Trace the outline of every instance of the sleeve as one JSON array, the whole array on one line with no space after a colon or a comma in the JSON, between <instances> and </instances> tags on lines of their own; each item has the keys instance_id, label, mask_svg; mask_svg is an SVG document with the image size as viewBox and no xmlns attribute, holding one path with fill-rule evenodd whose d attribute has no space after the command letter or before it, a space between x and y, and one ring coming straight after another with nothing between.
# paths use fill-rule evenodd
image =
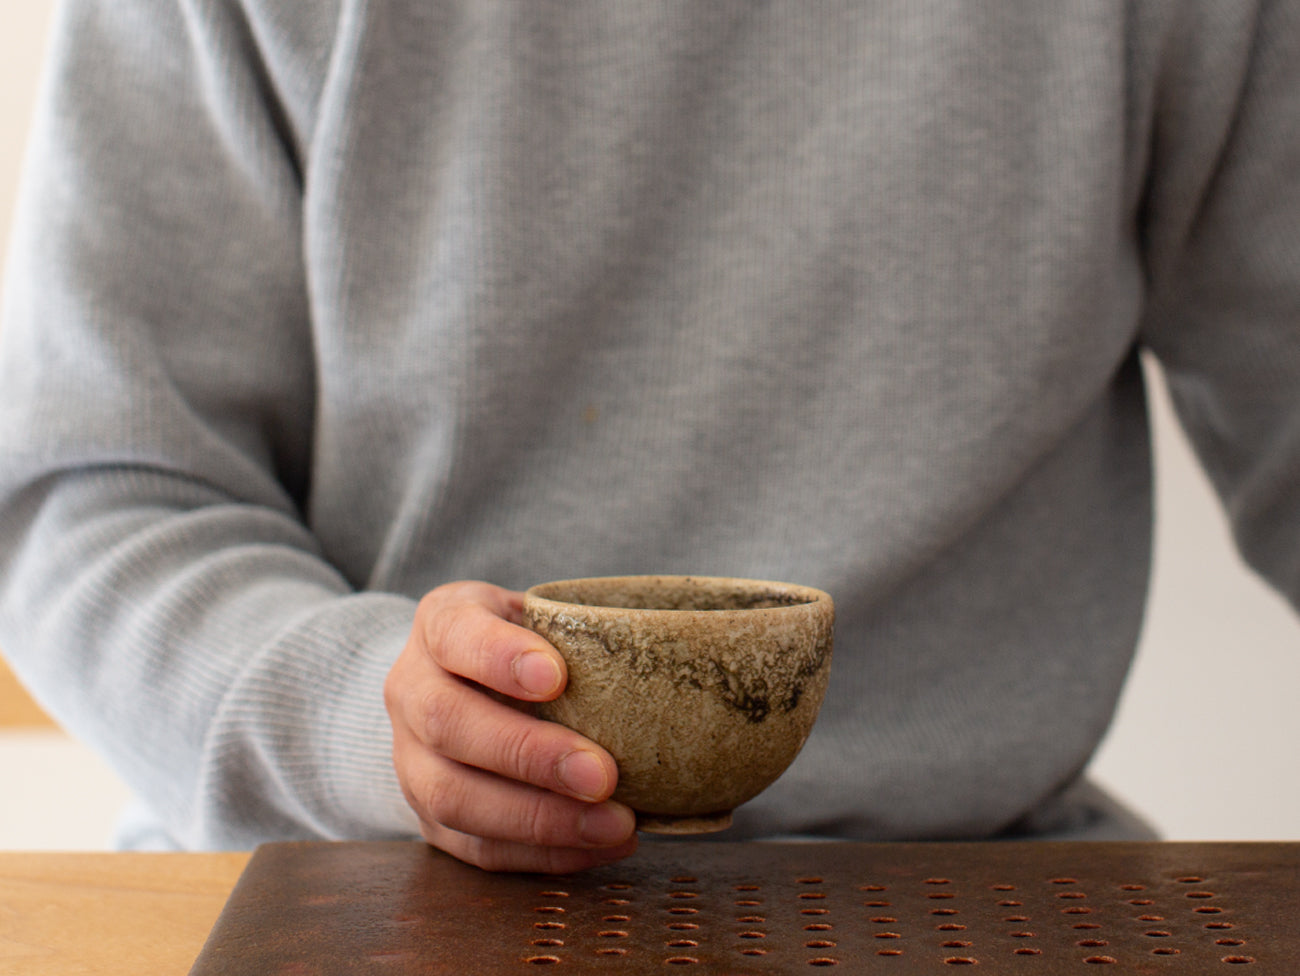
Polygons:
<instances>
[{"instance_id":1,"label":"sleeve","mask_svg":"<svg viewBox=\"0 0 1300 976\"><path fill-rule=\"evenodd\" d=\"M61 10L27 161L11 245L0 336L0 645L33 692L69 730L101 751L182 847L238 848L277 838L411 836L417 829L395 779L381 683L409 633L415 603L404 596L359 591L332 565L308 526L314 413L313 343L302 256L302 178L292 135L237 3L196 0L69 0Z\"/></svg>"},{"instance_id":2,"label":"sleeve","mask_svg":"<svg viewBox=\"0 0 1300 976\"><path fill-rule=\"evenodd\" d=\"M1167 47L1164 74L1159 80L1150 143L1151 163L1142 222L1150 290L1142 337L1165 371L1175 409L1228 514L1239 549L1249 564L1300 608L1300 5L1289 1L1186 6L1185 13L1204 20L1175 31ZM1238 26L1209 22L1215 15L1232 19Z\"/></svg>"}]
</instances>

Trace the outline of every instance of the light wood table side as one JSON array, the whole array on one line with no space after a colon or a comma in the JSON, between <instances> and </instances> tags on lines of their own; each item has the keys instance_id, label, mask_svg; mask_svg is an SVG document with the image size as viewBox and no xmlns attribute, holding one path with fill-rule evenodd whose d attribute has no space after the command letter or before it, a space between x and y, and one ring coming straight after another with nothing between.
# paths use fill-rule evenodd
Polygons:
<instances>
[{"instance_id":1,"label":"light wood table side","mask_svg":"<svg viewBox=\"0 0 1300 976\"><path fill-rule=\"evenodd\" d=\"M51 718L33 701L1 655L0 658L0 728L28 729L33 728L47 729L56 727Z\"/></svg>"},{"instance_id":2,"label":"light wood table side","mask_svg":"<svg viewBox=\"0 0 1300 976\"><path fill-rule=\"evenodd\" d=\"M250 855L246 853L177 854L0 852L0 975L67 976L74 974L181 976L187 974Z\"/></svg>"}]
</instances>

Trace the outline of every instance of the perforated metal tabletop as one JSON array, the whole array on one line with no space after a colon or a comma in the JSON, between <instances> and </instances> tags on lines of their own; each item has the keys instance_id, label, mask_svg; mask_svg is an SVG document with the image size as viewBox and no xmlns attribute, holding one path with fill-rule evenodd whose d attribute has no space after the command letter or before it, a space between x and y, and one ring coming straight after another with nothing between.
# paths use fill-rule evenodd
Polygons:
<instances>
[{"instance_id":1,"label":"perforated metal tabletop","mask_svg":"<svg viewBox=\"0 0 1300 976\"><path fill-rule=\"evenodd\" d=\"M486 874L416 844L281 844L259 848L196 964L192 976L359 973L666 974L882 973L903 976L971 971L993 974L1300 974L1300 844L1045 843L927 844L751 844L709 843L646 843L634 859L566 879Z\"/></svg>"}]
</instances>

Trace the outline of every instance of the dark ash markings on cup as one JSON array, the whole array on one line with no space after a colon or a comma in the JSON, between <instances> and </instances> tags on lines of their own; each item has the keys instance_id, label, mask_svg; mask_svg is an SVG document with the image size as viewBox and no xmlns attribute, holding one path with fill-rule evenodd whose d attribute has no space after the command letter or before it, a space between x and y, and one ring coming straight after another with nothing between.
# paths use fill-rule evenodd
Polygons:
<instances>
[{"instance_id":1,"label":"dark ash markings on cup","mask_svg":"<svg viewBox=\"0 0 1300 976\"><path fill-rule=\"evenodd\" d=\"M772 709L775 697L782 714L794 711L801 701L806 683L822 670L830 649L829 643L819 644L815 654L801 664L790 677L789 681L774 693L763 676L755 676L747 684L744 679L715 661L713 665L718 679L716 684L720 700L742 712L750 722L759 723L765 720ZM786 656L793 657L795 652L789 651Z\"/></svg>"},{"instance_id":2,"label":"dark ash markings on cup","mask_svg":"<svg viewBox=\"0 0 1300 976\"><path fill-rule=\"evenodd\" d=\"M803 697L806 683L822 670L830 651L830 640L818 644L811 656L807 654L780 687L772 688L765 675L739 672L728 668L716 660L683 657L672 642L640 646L605 632L593 625L565 614L558 614L553 617L534 620L530 624L541 635L583 639L601 648L605 654L622 658L624 666L631 672L644 677L663 672L678 684L702 690L711 688L721 702L743 714L749 723L763 723L775 708L784 714L796 710ZM782 654L788 660L797 657L794 649L783 649Z\"/></svg>"},{"instance_id":3,"label":"dark ash markings on cup","mask_svg":"<svg viewBox=\"0 0 1300 976\"><path fill-rule=\"evenodd\" d=\"M719 698L725 703L743 713L748 721L755 724L763 722L770 712L768 688L765 680L759 676L748 688L737 674L723 667L721 663L714 661L712 664L717 676L716 686Z\"/></svg>"}]
</instances>

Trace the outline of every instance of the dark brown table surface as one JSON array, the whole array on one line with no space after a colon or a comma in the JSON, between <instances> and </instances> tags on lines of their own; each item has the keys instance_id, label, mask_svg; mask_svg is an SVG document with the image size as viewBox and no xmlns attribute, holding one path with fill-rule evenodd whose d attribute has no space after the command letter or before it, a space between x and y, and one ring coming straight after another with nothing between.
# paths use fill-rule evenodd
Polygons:
<instances>
[{"instance_id":1,"label":"dark brown table surface","mask_svg":"<svg viewBox=\"0 0 1300 976\"><path fill-rule=\"evenodd\" d=\"M359 973L411 974L726 973L1033 974L1300 974L1300 844L1241 843L751 844L645 843L634 859L569 878L484 874L418 844L274 844L258 849L195 965L194 976Z\"/></svg>"}]
</instances>

